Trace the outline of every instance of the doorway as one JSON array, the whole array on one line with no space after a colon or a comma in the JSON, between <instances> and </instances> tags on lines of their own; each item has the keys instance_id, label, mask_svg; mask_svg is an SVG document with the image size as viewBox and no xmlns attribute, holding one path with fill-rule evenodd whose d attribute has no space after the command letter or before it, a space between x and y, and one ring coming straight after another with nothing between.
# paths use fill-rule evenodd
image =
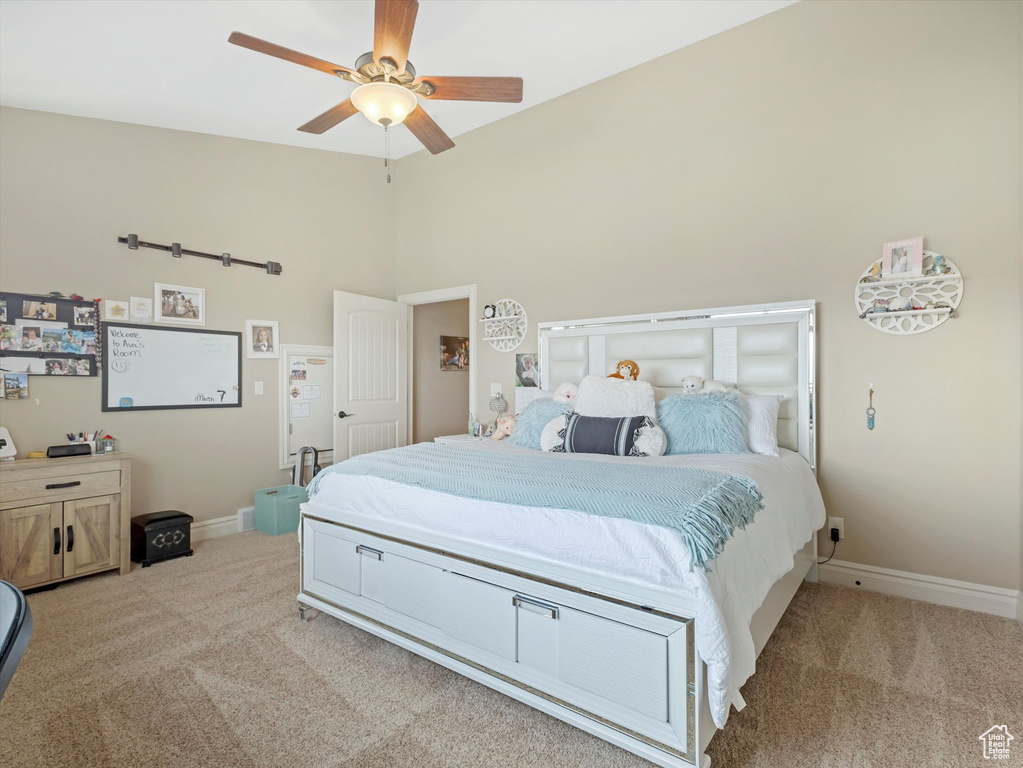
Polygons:
<instances>
[{"instance_id":1,"label":"doorway","mask_svg":"<svg viewBox=\"0 0 1023 768\"><path fill-rule=\"evenodd\" d=\"M476 335L475 306L475 286L463 286L444 290L403 296L398 299L409 305L409 439L410 443L430 442L440 436L466 434L470 413L474 411Z\"/></svg>"}]
</instances>

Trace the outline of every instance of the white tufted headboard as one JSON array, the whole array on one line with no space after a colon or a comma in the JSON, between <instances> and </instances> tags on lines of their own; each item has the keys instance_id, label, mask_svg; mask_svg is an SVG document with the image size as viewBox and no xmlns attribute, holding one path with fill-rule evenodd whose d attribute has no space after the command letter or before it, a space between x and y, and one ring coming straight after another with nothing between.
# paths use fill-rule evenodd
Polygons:
<instances>
[{"instance_id":1,"label":"white tufted headboard","mask_svg":"<svg viewBox=\"0 0 1023 768\"><path fill-rule=\"evenodd\" d=\"M546 323L539 324L541 389L552 390L565 381L579 382L586 374L609 375L619 360L630 359L638 363L641 379L661 389L680 391L680 380L688 374L717 379L736 386L746 394L783 394L778 425L779 445L799 453L816 469L815 420L815 301L803 301L764 305L756 305Z\"/></svg>"}]
</instances>

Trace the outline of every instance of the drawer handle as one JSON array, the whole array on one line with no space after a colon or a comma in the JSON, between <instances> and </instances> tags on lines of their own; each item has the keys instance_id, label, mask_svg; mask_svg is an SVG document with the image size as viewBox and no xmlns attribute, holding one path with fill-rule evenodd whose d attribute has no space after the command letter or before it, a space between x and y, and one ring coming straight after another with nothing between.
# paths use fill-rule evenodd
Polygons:
<instances>
[{"instance_id":1,"label":"drawer handle","mask_svg":"<svg viewBox=\"0 0 1023 768\"><path fill-rule=\"evenodd\" d=\"M520 595L515 595L512 600L513 606L518 607L538 608L545 613L549 613L551 619L559 619L559 607L536 599L527 597Z\"/></svg>"},{"instance_id":2,"label":"drawer handle","mask_svg":"<svg viewBox=\"0 0 1023 768\"><path fill-rule=\"evenodd\" d=\"M73 526L69 525L67 527L67 552L72 552L74 545L74 535Z\"/></svg>"},{"instance_id":3,"label":"drawer handle","mask_svg":"<svg viewBox=\"0 0 1023 768\"><path fill-rule=\"evenodd\" d=\"M73 487L81 485L81 481L69 481L71 482L61 483L47 484L44 488L48 490L55 489L60 489Z\"/></svg>"},{"instance_id":4,"label":"drawer handle","mask_svg":"<svg viewBox=\"0 0 1023 768\"><path fill-rule=\"evenodd\" d=\"M362 545L356 545L356 553L373 557L379 561L382 561L383 552L373 548Z\"/></svg>"},{"instance_id":5,"label":"drawer handle","mask_svg":"<svg viewBox=\"0 0 1023 768\"><path fill-rule=\"evenodd\" d=\"M53 529L54 541L54 545L53 554L55 555L59 554L61 541L60 530L59 526Z\"/></svg>"}]
</instances>

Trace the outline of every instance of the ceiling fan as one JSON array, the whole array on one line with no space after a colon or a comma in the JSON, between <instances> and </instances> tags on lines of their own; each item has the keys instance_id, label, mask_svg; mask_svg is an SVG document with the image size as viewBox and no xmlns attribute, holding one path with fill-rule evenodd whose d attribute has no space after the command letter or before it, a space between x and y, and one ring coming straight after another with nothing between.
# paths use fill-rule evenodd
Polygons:
<instances>
[{"instance_id":1,"label":"ceiling fan","mask_svg":"<svg viewBox=\"0 0 1023 768\"><path fill-rule=\"evenodd\" d=\"M298 128L307 133L322 134L358 112L385 128L402 122L431 153L437 154L453 147L454 143L430 117L419 103L420 99L519 103L522 99L523 78L506 77L416 76L415 69L407 58L418 8L418 0L376 0L373 50L358 57L353 69L335 64L238 32L233 32L228 39L230 43L323 72L358 85L350 97Z\"/></svg>"}]
</instances>

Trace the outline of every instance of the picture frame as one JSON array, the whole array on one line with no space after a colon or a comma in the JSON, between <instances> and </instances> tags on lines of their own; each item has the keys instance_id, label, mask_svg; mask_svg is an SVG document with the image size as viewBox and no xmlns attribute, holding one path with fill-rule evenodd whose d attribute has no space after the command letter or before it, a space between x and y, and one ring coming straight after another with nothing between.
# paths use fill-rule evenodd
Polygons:
<instances>
[{"instance_id":1,"label":"picture frame","mask_svg":"<svg viewBox=\"0 0 1023 768\"><path fill-rule=\"evenodd\" d=\"M923 236L919 237L883 243L882 267L881 271L883 279L920 277L923 273L922 267L923 257Z\"/></svg>"},{"instance_id":2,"label":"picture frame","mask_svg":"<svg viewBox=\"0 0 1023 768\"><path fill-rule=\"evenodd\" d=\"M246 320L246 341L247 357L251 359L267 359L280 357L280 346L278 321L254 320Z\"/></svg>"},{"instance_id":3,"label":"picture frame","mask_svg":"<svg viewBox=\"0 0 1023 768\"><path fill-rule=\"evenodd\" d=\"M121 300L105 299L102 301L104 312L104 319L108 321L121 321L128 319L129 307L128 302Z\"/></svg>"},{"instance_id":4,"label":"picture frame","mask_svg":"<svg viewBox=\"0 0 1023 768\"><path fill-rule=\"evenodd\" d=\"M515 355L516 382L515 387L533 387L535 388L539 386L539 356L535 353L524 353Z\"/></svg>"},{"instance_id":5,"label":"picture frame","mask_svg":"<svg viewBox=\"0 0 1023 768\"><path fill-rule=\"evenodd\" d=\"M441 371L467 371L469 366L470 342L469 337L453 336L440 336L439 346Z\"/></svg>"},{"instance_id":6,"label":"picture frame","mask_svg":"<svg viewBox=\"0 0 1023 768\"><path fill-rule=\"evenodd\" d=\"M154 283L153 311L155 322L166 324L201 326L205 326L205 289L201 288L180 285L160 283Z\"/></svg>"}]
</instances>

